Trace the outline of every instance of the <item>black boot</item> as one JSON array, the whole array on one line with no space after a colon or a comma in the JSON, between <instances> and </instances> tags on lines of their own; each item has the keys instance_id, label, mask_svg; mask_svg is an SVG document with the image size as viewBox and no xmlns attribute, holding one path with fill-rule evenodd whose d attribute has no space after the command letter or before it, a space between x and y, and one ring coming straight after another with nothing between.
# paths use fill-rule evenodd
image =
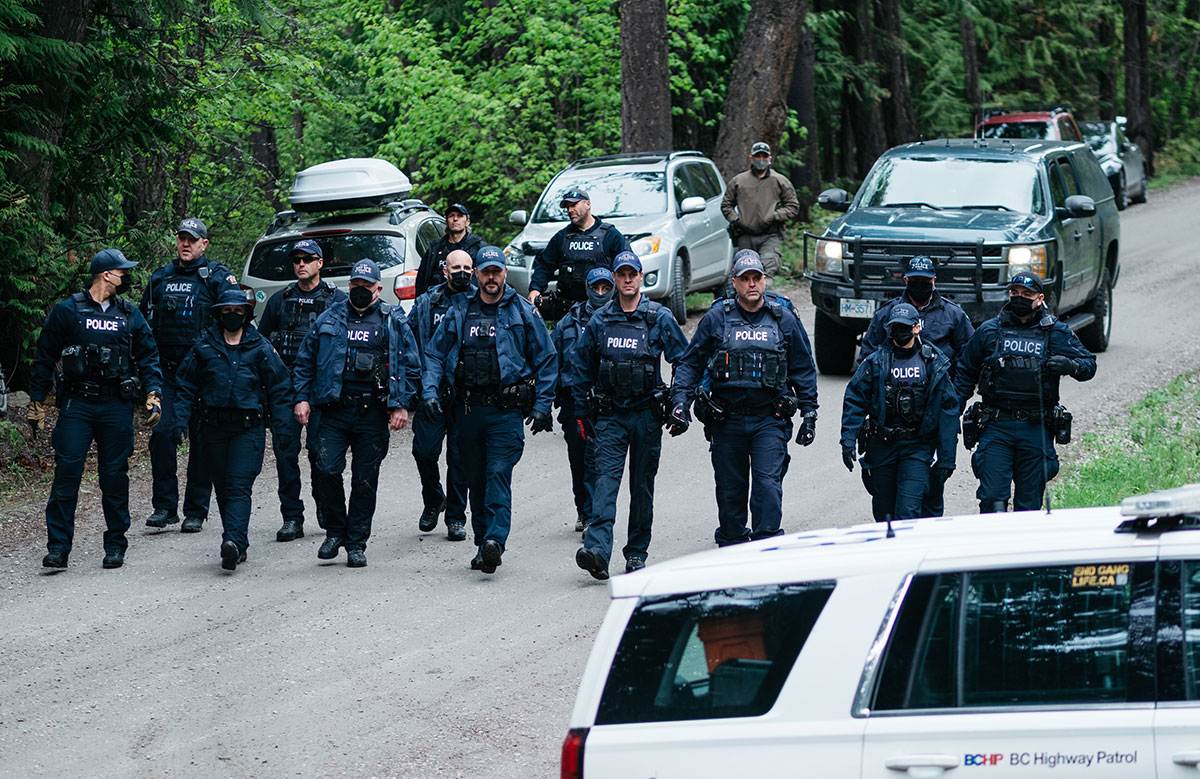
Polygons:
<instances>
[{"instance_id":1,"label":"black boot","mask_svg":"<svg viewBox=\"0 0 1200 779\"><path fill-rule=\"evenodd\" d=\"M152 528L162 528L169 524L173 524L179 522L178 514L170 513L165 509L156 509L146 521L146 526Z\"/></svg>"},{"instance_id":2,"label":"black boot","mask_svg":"<svg viewBox=\"0 0 1200 779\"><path fill-rule=\"evenodd\" d=\"M106 569L113 569L122 567L124 560L124 551L115 549L113 550L107 550L102 562L102 567Z\"/></svg>"},{"instance_id":3,"label":"black boot","mask_svg":"<svg viewBox=\"0 0 1200 779\"><path fill-rule=\"evenodd\" d=\"M67 568L68 564L68 554L64 552L50 552L44 556L42 563L43 567L63 569Z\"/></svg>"},{"instance_id":4,"label":"black boot","mask_svg":"<svg viewBox=\"0 0 1200 779\"><path fill-rule=\"evenodd\" d=\"M447 538L451 541L462 541L466 539L465 523L460 520L452 520L447 522Z\"/></svg>"},{"instance_id":5,"label":"black boot","mask_svg":"<svg viewBox=\"0 0 1200 779\"><path fill-rule=\"evenodd\" d=\"M227 540L222 542L220 547L221 565L224 570L235 570L238 564L241 554L234 542Z\"/></svg>"},{"instance_id":6,"label":"black boot","mask_svg":"<svg viewBox=\"0 0 1200 779\"><path fill-rule=\"evenodd\" d=\"M295 540L304 537L302 521L288 519L283 522L281 529L277 531L276 540L279 542L285 542Z\"/></svg>"},{"instance_id":7,"label":"black boot","mask_svg":"<svg viewBox=\"0 0 1200 779\"><path fill-rule=\"evenodd\" d=\"M203 517L185 516L180 528L180 533L196 533L201 532L205 518Z\"/></svg>"},{"instance_id":8,"label":"black boot","mask_svg":"<svg viewBox=\"0 0 1200 779\"><path fill-rule=\"evenodd\" d=\"M318 558L324 560L334 559L338 556L338 552L343 542L342 538L338 536L329 535L322 544L317 554Z\"/></svg>"},{"instance_id":9,"label":"black boot","mask_svg":"<svg viewBox=\"0 0 1200 779\"><path fill-rule=\"evenodd\" d=\"M440 506L432 507L425 507L420 517L418 525L421 532L429 532L433 530L437 527L439 516L446 506L444 500Z\"/></svg>"}]
</instances>

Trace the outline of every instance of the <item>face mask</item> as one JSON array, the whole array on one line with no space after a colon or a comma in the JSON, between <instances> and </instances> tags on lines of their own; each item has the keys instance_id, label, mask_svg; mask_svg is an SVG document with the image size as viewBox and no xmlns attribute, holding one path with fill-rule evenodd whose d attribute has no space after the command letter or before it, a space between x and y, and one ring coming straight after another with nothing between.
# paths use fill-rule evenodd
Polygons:
<instances>
[{"instance_id":1,"label":"face mask","mask_svg":"<svg viewBox=\"0 0 1200 779\"><path fill-rule=\"evenodd\" d=\"M450 289L456 292L461 292L468 289L472 276L472 272L468 271L459 271L451 273L448 282Z\"/></svg>"},{"instance_id":2,"label":"face mask","mask_svg":"<svg viewBox=\"0 0 1200 779\"><path fill-rule=\"evenodd\" d=\"M757 172L764 172L769 166L771 161L763 159L752 159L751 164L752 169Z\"/></svg>"},{"instance_id":3,"label":"face mask","mask_svg":"<svg viewBox=\"0 0 1200 779\"><path fill-rule=\"evenodd\" d=\"M373 301L373 292L369 287L357 286L350 289L349 294L349 300L352 306L359 310L363 310L369 307Z\"/></svg>"},{"instance_id":4,"label":"face mask","mask_svg":"<svg viewBox=\"0 0 1200 779\"><path fill-rule=\"evenodd\" d=\"M588 286L587 293L589 304L593 309L597 309L611 300L613 294L614 288L610 287L606 292L602 293L598 292L591 287Z\"/></svg>"},{"instance_id":5,"label":"face mask","mask_svg":"<svg viewBox=\"0 0 1200 779\"><path fill-rule=\"evenodd\" d=\"M220 314L219 318L220 324L223 330L229 332L234 332L242 329L245 323L245 315L239 311L233 312L225 312Z\"/></svg>"},{"instance_id":6,"label":"face mask","mask_svg":"<svg viewBox=\"0 0 1200 779\"><path fill-rule=\"evenodd\" d=\"M1022 318L1029 316L1033 311L1034 301L1028 298L1020 297L1010 297L1009 301L1006 307L1017 317Z\"/></svg>"},{"instance_id":7,"label":"face mask","mask_svg":"<svg viewBox=\"0 0 1200 779\"><path fill-rule=\"evenodd\" d=\"M124 273L120 278L118 283L115 288L115 294L121 294L125 292L129 289L131 281L130 276Z\"/></svg>"},{"instance_id":8,"label":"face mask","mask_svg":"<svg viewBox=\"0 0 1200 779\"><path fill-rule=\"evenodd\" d=\"M933 284L931 280L922 278L915 278L908 281L906 287L908 296L912 299L923 304L929 301L933 292Z\"/></svg>"},{"instance_id":9,"label":"face mask","mask_svg":"<svg viewBox=\"0 0 1200 779\"><path fill-rule=\"evenodd\" d=\"M913 330L911 326L899 324L893 326L889 329L889 333L892 340L898 344L907 344L913 337Z\"/></svg>"}]
</instances>

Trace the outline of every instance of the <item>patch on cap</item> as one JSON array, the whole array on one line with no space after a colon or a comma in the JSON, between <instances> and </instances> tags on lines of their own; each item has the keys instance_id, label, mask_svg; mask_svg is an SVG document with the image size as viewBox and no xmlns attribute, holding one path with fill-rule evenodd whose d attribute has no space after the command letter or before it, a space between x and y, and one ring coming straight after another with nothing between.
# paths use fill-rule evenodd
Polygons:
<instances>
[{"instance_id":1,"label":"patch on cap","mask_svg":"<svg viewBox=\"0 0 1200 779\"><path fill-rule=\"evenodd\" d=\"M622 251L614 257L613 268L613 272L623 267L631 267L640 273L642 270L642 265L637 255L630 251Z\"/></svg>"},{"instance_id":2,"label":"patch on cap","mask_svg":"<svg viewBox=\"0 0 1200 779\"><path fill-rule=\"evenodd\" d=\"M599 267L591 269L588 273L586 279L586 285L590 287L594 284L602 280L609 282L610 284L614 283L613 275L607 268Z\"/></svg>"},{"instance_id":3,"label":"patch on cap","mask_svg":"<svg viewBox=\"0 0 1200 779\"><path fill-rule=\"evenodd\" d=\"M904 275L907 277L921 277L936 278L936 273L934 263L930 257L919 255L912 258L909 262L908 267Z\"/></svg>"},{"instance_id":4,"label":"patch on cap","mask_svg":"<svg viewBox=\"0 0 1200 779\"><path fill-rule=\"evenodd\" d=\"M351 272L350 279L362 279L374 282L379 282L381 278L378 266L372 259L364 258L356 262Z\"/></svg>"},{"instance_id":5,"label":"patch on cap","mask_svg":"<svg viewBox=\"0 0 1200 779\"><path fill-rule=\"evenodd\" d=\"M752 250L745 250L739 253L741 256L734 264L732 272L733 277L737 278L747 273L755 271L765 275L765 269L759 254Z\"/></svg>"},{"instance_id":6,"label":"patch on cap","mask_svg":"<svg viewBox=\"0 0 1200 779\"><path fill-rule=\"evenodd\" d=\"M323 259L323 253L321 247L314 240L308 239L303 239L295 244L289 255L294 255L299 253L314 255Z\"/></svg>"},{"instance_id":7,"label":"patch on cap","mask_svg":"<svg viewBox=\"0 0 1200 779\"><path fill-rule=\"evenodd\" d=\"M187 233L196 238L207 238L207 227L201 220L189 217L182 221L177 229L176 234L183 233Z\"/></svg>"},{"instance_id":8,"label":"patch on cap","mask_svg":"<svg viewBox=\"0 0 1200 779\"><path fill-rule=\"evenodd\" d=\"M494 246L484 246L478 250L475 261L476 270L481 270L485 268L494 266L505 267L505 262L503 252L498 248Z\"/></svg>"}]
</instances>

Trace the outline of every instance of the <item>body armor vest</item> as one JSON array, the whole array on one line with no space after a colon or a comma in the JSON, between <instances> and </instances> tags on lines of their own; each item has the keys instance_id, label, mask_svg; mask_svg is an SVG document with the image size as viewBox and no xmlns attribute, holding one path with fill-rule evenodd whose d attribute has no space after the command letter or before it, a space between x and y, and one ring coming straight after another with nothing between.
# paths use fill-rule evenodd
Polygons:
<instances>
[{"instance_id":1,"label":"body armor vest","mask_svg":"<svg viewBox=\"0 0 1200 779\"><path fill-rule=\"evenodd\" d=\"M885 381L885 426L891 428L918 428L923 420L928 402L931 374L930 365L933 347L922 345L907 356L898 355L893 349Z\"/></svg>"},{"instance_id":2,"label":"body armor vest","mask_svg":"<svg viewBox=\"0 0 1200 779\"><path fill-rule=\"evenodd\" d=\"M988 404L1001 408L1038 408L1040 404L1058 400L1046 392L1044 385L1048 377L1045 367L1049 349L1049 331L1039 328L1021 328L1001 327L998 331L995 346L984 367L980 382L981 393Z\"/></svg>"},{"instance_id":3,"label":"body armor vest","mask_svg":"<svg viewBox=\"0 0 1200 779\"><path fill-rule=\"evenodd\" d=\"M209 264L205 260L193 271L181 272L176 264L169 267L163 277L159 298L155 301L154 332L157 343L166 361L177 363L199 338L206 321L206 316L214 302L208 280L210 272Z\"/></svg>"},{"instance_id":4,"label":"body armor vest","mask_svg":"<svg viewBox=\"0 0 1200 779\"><path fill-rule=\"evenodd\" d=\"M626 399L643 397L654 390L658 384L657 369L659 358L650 345L648 317L656 313L656 307L653 303L645 316L640 316L631 321L615 321L605 323L599 337L597 385L602 393L620 399Z\"/></svg>"},{"instance_id":5,"label":"body armor vest","mask_svg":"<svg viewBox=\"0 0 1200 779\"><path fill-rule=\"evenodd\" d=\"M713 390L733 388L780 390L786 388L788 364L785 339L779 322L783 312L777 303L765 307L767 315L762 317L758 324L751 324L745 317L741 309L729 299L725 303L725 327L722 346L710 359L709 368Z\"/></svg>"},{"instance_id":6,"label":"body armor vest","mask_svg":"<svg viewBox=\"0 0 1200 779\"><path fill-rule=\"evenodd\" d=\"M456 370L456 377L462 385L468 388L483 391L494 392L499 390L501 379L496 340L496 314L484 314L478 299L471 302L465 318L464 329L458 364Z\"/></svg>"},{"instance_id":7,"label":"body armor vest","mask_svg":"<svg viewBox=\"0 0 1200 779\"><path fill-rule=\"evenodd\" d=\"M64 348L61 356L63 377L67 383L84 382L113 386L134 376L132 360L132 337L127 316L122 304L115 297L106 311L85 293L75 293L74 298L77 321L76 342Z\"/></svg>"},{"instance_id":8,"label":"body armor vest","mask_svg":"<svg viewBox=\"0 0 1200 779\"><path fill-rule=\"evenodd\" d=\"M614 226L600 221L592 230L585 232L568 232L564 234L562 249L562 263L558 273L558 294L568 299L577 301L586 299L586 276L591 269L598 267L609 267L610 261L604 252L603 245L606 234Z\"/></svg>"},{"instance_id":9,"label":"body armor vest","mask_svg":"<svg viewBox=\"0 0 1200 779\"><path fill-rule=\"evenodd\" d=\"M317 318L328 306L334 291L333 282L323 282L309 292L302 291L295 282L284 290L279 329L271 333L271 343L275 347L284 363L290 368L295 361L301 343L311 329Z\"/></svg>"},{"instance_id":10,"label":"body armor vest","mask_svg":"<svg viewBox=\"0 0 1200 779\"><path fill-rule=\"evenodd\" d=\"M343 379L343 392L378 392L387 388L387 344L386 316L381 307L377 307L360 318L356 316L352 309L348 309L345 372Z\"/></svg>"}]
</instances>

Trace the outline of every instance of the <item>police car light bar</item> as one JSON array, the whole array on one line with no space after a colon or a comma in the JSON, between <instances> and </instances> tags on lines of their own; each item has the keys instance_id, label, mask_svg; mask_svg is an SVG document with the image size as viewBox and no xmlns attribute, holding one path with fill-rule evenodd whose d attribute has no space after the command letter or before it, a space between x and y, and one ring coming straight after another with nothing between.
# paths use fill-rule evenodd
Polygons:
<instances>
[{"instance_id":1,"label":"police car light bar","mask_svg":"<svg viewBox=\"0 0 1200 779\"><path fill-rule=\"evenodd\" d=\"M1150 520L1175 520L1168 524L1170 528L1185 529L1200 528L1200 484L1193 484L1176 488L1156 491L1145 495L1128 497L1121 502L1120 509L1121 516L1128 518L1118 526L1117 532L1139 532L1148 529ZM1162 529L1168 529L1165 524Z\"/></svg>"}]
</instances>

